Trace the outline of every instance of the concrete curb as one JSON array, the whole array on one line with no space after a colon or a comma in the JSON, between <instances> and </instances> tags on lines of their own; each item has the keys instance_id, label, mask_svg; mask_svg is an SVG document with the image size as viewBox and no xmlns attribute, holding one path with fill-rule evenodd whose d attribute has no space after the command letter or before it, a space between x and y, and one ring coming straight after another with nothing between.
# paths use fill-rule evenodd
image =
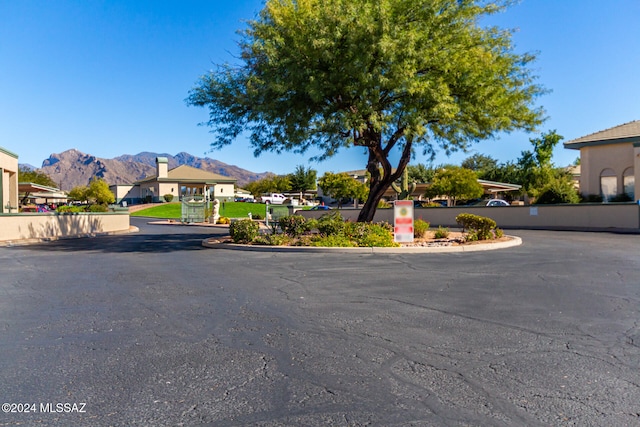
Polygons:
<instances>
[{"instance_id":1,"label":"concrete curb","mask_svg":"<svg viewBox=\"0 0 640 427\"><path fill-rule=\"evenodd\" d=\"M365 254L382 253L387 254L392 253L396 254L421 253L442 253L465 252L473 252L502 249L522 245L522 239L516 236L504 236L510 239L507 241L452 246L416 247L317 247L295 246L278 246L252 245L216 242L216 238L206 239L202 241L202 246L213 249L240 250L245 251L268 252L292 252L315 253L346 253Z\"/></svg>"},{"instance_id":2,"label":"concrete curb","mask_svg":"<svg viewBox=\"0 0 640 427\"><path fill-rule=\"evenodd\" d=\"M85 238L89 238L101 236L120 235L139 232L139 228L131 225L128 230L122 230L106 232L88 233L73 235L38 238L34 238L0 241L0 247L22 246L62 240Z\"/></svg>"}]
</instances>

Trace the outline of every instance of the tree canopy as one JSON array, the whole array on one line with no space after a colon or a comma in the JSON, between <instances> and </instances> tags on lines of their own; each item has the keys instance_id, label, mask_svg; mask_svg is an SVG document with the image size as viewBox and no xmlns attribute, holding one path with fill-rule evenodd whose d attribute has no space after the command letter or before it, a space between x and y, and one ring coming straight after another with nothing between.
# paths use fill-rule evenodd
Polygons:
<instances>
[{"instance_id":1,"label":"tree canopy","mask_svg":"<svg viewBox=\"0 0 640 427\"><path fill-rule=\"evenodd\" d=\"M289 191L291 187L290 179L289 175L270 175L261 179L247 183L243 188L248 191L253 195L257 197L263 194L275 192L281 193L282 192Z\"/></svg>"},{"instance_id":2,"label":"tree canopy","mask_svg":"<svg viewBox=\"0 0 640 427\"><path fill-rule=\"evenodd\" d=\"M57 188L57 183L45 173L39 171L26 168L20 167L18 171L18 182L28 182L47 186Z\"/></svg>"},{"instance_id":3,"label":"tree canopy","mask_svg":"<svg viewBox=\"0 0 640 427\"><path fill-rule=\"evenodd\" d=\"M459 167L447 167L436 172L432 182L426 190L425 195L430 198L441 196L446 196L448 200L448 206L455 205L456 201L463 199L467 200L481 197L483 193L482 185L478 183L477 175L472 170Z\"/></svg>"},{"instance_id":4,"label":"tree canopy","mask_svg":"<svg viewBox=\"0 0 640 427\"><path fill-rule=\"evenodd\" d=\"M316 159L326 159L349 147L363 147L368 155L369 195L359 215L358 221L371 221L379 200L391 183L399 179L416 150L432 155L439 146L446 152L467 148L472 142L493 137L499 132L521 129L531 131L541 122L543 111L533 106L534 99L543 92L528 68L535 55L514 53L510 31L479 25L483 17L502 11L510 0L483 1L479 0L268 0L258 18L249 22L240 42L240 65L222 65L200 79L187 98L187 104L208 107L210 125L216 138L211 145L214 149L230 144L243 132L248 131L255 156L265 151L306 153L312 147L319 151ZM393 151L401 153L394 170L389 158Z\"/></svg>"},{"instance_id":5,"label":"tree canopy","mask_svg":"<svg viewBox=\"0 0 640 427\"><path fill-rule=\"evenodd\" d=\"M289 174L289 178L290 186L291 191L300 192L300 199L304 198L303 197L303 193L308 190L315 190L317 186L316 179L317 181L317 171L312 169L309 167L305 169L305 167L301 165L298 165L293 173Z\"/></svg>"},{"instance_id":6,"label":"tree canopy","mask_svg":"<svg viewBox=\"0 0 640 427\"><path fill-rule=\"evenodd\" d=\"M357 180L345 172L339 173L325 172L318 182L318 184L322 189L324 194L328 195L337 200L340 207L342 204L342 200L351 198L361 200L366 199L368 190L365 184Z\"/></svg>"},{"instance_id":7,"label":"tree canopy","mask_svg":"<svg viewBox=\"0 0 640 427\"><path fill-rule=\"evenodd\" d=\"M110 191L108 183L102 179L98 178L91 180L88 186L78 186L69 191L68 196L71 200L83 202L88 201L95 204L101 205L105 205L116 202L114 194Z\"/></svg>"}]
</instances>

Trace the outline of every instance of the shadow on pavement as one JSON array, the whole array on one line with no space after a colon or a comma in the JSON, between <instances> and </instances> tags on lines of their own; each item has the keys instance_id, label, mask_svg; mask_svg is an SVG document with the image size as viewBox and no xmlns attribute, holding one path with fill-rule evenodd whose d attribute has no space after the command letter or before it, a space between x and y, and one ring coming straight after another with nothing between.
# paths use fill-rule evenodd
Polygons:
<instances>
[{"instance_id":1,"label":"shadow on pavement","mask_svg":"<svg viewBox=\"0 0 640 427\"><path fill-rule=\"evenodd\" d=\"M11 249L20 250L57 252L61 251L72 252L94 251L109 253L162 253L191 250L203 250L202 240L208 236L204 234L125 234L127 235L107 236L67 239L22 246L15 246Z\"/></svg>"}]
</instances>

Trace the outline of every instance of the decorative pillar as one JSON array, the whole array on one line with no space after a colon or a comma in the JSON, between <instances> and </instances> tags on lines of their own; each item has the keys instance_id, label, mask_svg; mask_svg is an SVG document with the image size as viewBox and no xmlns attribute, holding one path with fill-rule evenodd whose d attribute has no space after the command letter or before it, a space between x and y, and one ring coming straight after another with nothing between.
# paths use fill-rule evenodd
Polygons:
<instances>
[{"instance_id":1,"label":"decorative pillar","mask_svg":"<svg viewBox=\"0 0 640 427\"><path fill-rule=\"evenodd\" d=\"M634 167L634 199L640 203L640 142L633 143Z\"/></svg>"}]
</instances>

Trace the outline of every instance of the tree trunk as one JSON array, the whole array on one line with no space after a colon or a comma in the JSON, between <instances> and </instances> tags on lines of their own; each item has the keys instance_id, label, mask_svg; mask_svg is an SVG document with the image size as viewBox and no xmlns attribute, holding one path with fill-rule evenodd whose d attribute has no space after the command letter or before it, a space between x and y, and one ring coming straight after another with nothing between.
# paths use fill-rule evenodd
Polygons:
<instances>
[{"instance_id":1,"label":"tree trunk","mask_svg":"<svg viewBox=\"0 0 640 427\"><path fill-rule=\"evenodd\" d=\"M400 177L407 166L411 157L412 140L406 140L396 171L392 173L392 168L388 158L391 149L403 134L403 130L399 129L390 140L384 148L382 147L381 134L371 130L368 134L367 143L362 144L368 148L368 157L367 170L370 175L370 186L369 195L358 216L357 222L372 222L379 202L388 188Z\"/></svg>"},{"instance_id":2,"label":"tree trunk","mask_svg":"<svg viewBox=\"0 0 640 427\"><path fill-rule=\"evenodd\" d=\"M382 180L376 185L370 189L369 197L367 199L359 213L357 221L360 222L372 222L379 202L387 189L393 181Z\"/></svg>"}]
</instances>

